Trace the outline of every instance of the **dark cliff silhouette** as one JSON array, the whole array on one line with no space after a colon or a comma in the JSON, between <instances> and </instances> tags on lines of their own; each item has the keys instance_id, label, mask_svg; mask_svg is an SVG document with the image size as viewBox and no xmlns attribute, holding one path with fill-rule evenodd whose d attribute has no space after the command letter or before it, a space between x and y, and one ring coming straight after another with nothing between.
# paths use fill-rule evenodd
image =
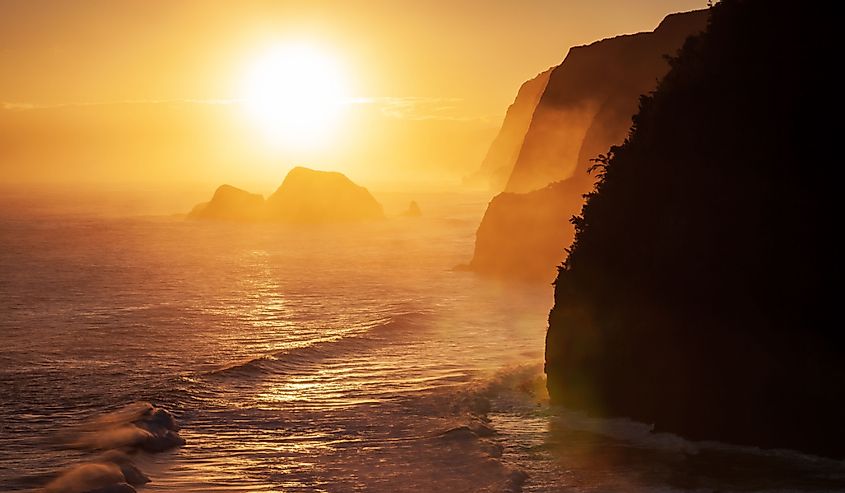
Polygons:
<instances>
[{"instance_id":1,"label":"dark cliff silhouette","mask_svg":"<svg viewBox=\"0 0 845 493\"><path fill-rule=\"evenodd\" d=\"M655 93L642 99L629 138L597 163L598 182L575 222L576 238L555 282L555 305L550 314L546 350L548 388L553 401L605 416L626 416L693 439L709 439L764 447L787 448L840 458L845 457L845 430L840 419L845 396L845 339L834 312L834 245L828 232L835 223L831 181L817 173L809 152L821 143L807 128L822 110L807 102L806 95L821 89L809 80L815 69L809 61L818 24L811 19L811 4L756 0L724 0L714 7L707 33L689 39Z\"/></svg>"},{"instance_id":2,"label":"dark cliff silhouette","mask_svg":"<svg viewBox=\"0 0 845 493\"><path fill-rule=\"evenodd\" d=\"M218 188L211 201L197 205L189 214L189 218L198 219L253 222L260 221L295 223L321 223L350 222L384 218L382 206L375 200L366 188L357 185L341 173L311 170L303 167L295 167L288 174L279 188L265 201L261 195L253 194L225 184Z\"/></svg>"},{"instance_id":3,"label":"dark cliff silhouette","mask_svg":"<svg viewBox=\"0 0 845 493\"><path fill-rule=\"evenodd\" d=\"M552 69L548 69L522 84L514 101L508 108L500 130L491 145L478 171L466 179L465 183L469 185L482 185L497 193L503 190L513 169L536 107L546 87Z\"/></svg>"},{"instance_id":4,"label":"dark cliff silhouette","mask_svg":"<svg viewBox=\"0 0 845 493\"><path fill-rule=\"evenodd\" d=\"M667 16L654 31L610 38L585 46L572 48L563 63L554 68L532 115L528 129L522 131L523 138L516 147L517 153L509 165L512 170L505 193L494 198L487 210L477 233L475 251L469 267L474 271L495 276L550 282L555 278L555 267L565 258L565 249L572 240L575 231L568 220L580 211L584 195L592 189L594 178L587 173L591 159L624 140L637 107L639 96L653 89L669 68L665 56L676 53L686 37L704 30L708 12L701 10ZM518 127L519 122L510 110L501 131ZM528 84L536 84L537 78L523 85L522 93ZM490 150L488 160L496 148L498 140ZM522 97L523 106L527 104L527 97Z\"/></svg>"}]
</instances>

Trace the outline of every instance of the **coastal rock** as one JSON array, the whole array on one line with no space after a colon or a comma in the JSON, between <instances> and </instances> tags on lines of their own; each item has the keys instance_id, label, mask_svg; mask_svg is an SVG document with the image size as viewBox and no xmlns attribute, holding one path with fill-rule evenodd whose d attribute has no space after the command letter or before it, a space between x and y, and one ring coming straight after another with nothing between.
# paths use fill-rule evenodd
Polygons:
<instances>
[{"instance_id":1,"label":"coastal rock","mask_svg":"<svg viewBox=\"0 0 845 493\"><path fill-rule=\"evenodd\" d=\"M265 199L259 194L253 194L238 188L224 184L217 189L209 202L199 204L189 213L188 218L199 219L234 221L255 221L261 218Z\"/></svg>"},{"instance_id":2,"label":"coastal rock","mask_svg":"<svg viewBox=\"0 0 845 493\"><path fill-rule=\"evenodd\" d=\"M251 193L225 184L217 189L211 201L197 205L189 214L188 218L243 222L261 221L304 224L319 223L351 222L383 218L383 209L366 188L357 185L340 173L314 170L302 167L295 167L288 173L280 187L265 201L261 195Z\"/></svg>"},{"instance_id":3,"label":"coastal rock","mask_svg":"<svg viewBox=\"0 0 845 493\"><path fill-rule=\"evenodd\" d=\"M111 463L117 465L120 469L124 477L126 483L135 486L143 485L151 481L149 477L145 474L135 465L127 454L119 450L109 450L99 456L96 462L101 463Z\"/></svg>"},{"instance_id":4,"label":"coastal rock","mask_svg":"<svg viewBox=\"0 0 845 493\"><path fill-rule=\"evenodd\" d=\"M302 167L296 167L289 172L282 184L267 200L267 217L272 220L295 223L351 222L364 220L379 219L384 217L382 206L376 201L366 188L357 185L344 175L337 172L318 171Z\"/></svg>"},{"instance_id":5,"label":"coastal rock","mask_svg":"<svg viewBox=\"0 0 845 493\"><path fill-rule=\"evenodd\" d=\"M422 213L420 208L416 201L411 201L408 208L402 215L405 217L421 217Z\"/></svg>"},{"instance_id":6,"label":"coastal rock","mask_svg":"<svg viewBox=\"0 0 845 493\"><path fill-rule=\"evenodd\" d=\"M181 446L185 444L185 440L177 433L178 427L172 414L168 411L164 409L151 407L144 413L142 417L134 422L135 425L148 433L138 442L137 446L146 452L153 453L157 453Z\"/></svg>"},{"instance_id":7,"label":"coastal rock","mask_svg":"<svg viewBox=\"0 0 845 493\"><path fill-rule=\"evenodd\" d=\"M74 448L93 451L102 451L94 460L77 465L64 471L44 487L44 493L131 493L135 491L134 486L146 485L150 480L132 461L129 455L139 452L157 453L184 445L186 441L177 434L179 427L173 415L168 411L145 402L136 402L88 421L77 427L70 433L69 444Z\"/></svg>"}]
</instances>

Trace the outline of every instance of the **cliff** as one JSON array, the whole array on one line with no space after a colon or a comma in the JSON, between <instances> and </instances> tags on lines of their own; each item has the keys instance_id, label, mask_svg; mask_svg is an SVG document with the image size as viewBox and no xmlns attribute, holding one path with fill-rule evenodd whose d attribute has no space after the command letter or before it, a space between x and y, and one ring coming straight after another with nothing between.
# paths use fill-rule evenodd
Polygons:
<instances>
[{"instance_id":1,"label":"cliff","mask_svg":"<svg viewBox=\"0 0 845 493\"><path fill-rule=\"evenodd\" d=\"M825 92L809 77L816 69L806 53L814 51L813 5L779 1L725 0L715 5L707 33L689 40L652 96L643 99L629 138L601 163L598 183L575 222L576 238L555 282L555 304L550 314L546 346L547 385L552 401L603 416L625 416L695 440L711 440L770 448L786 448L838 458L845 457L845 433L840 412L845 401L845 338L837 323L833 267L838 259L831 226L838 222L833 180L819 179L818 163L809 161L807 152L820 144L805 123L819 121L823 105L806 104L806 94Z\"/></svg>"},{"instance_id":2,"label":"cliff","mask_svg":"<svg viewBox=\"0 0 845 493\"><path fill-rule=\"evenodd\" d=\"M668 15L654 31L614 37L571 49L562 63L551 71L548 82L533 114L505 190L511 192L528 192L585 171L590 165L590 160L625 138L638 103L639 96L653 90L657 82L669 69L665 56L674 55L689 35L699 33L706 25L708 12L705 10Z\"/></svg>"},{"instance_id":3,"label":"cliff","mask_svg":"<svg viewBox=\"0 0 845 493\"><path fill-rule=\"evenodd\" d=\"M469 268L484 275L548 282L553 280L556 266L561 262L574 233L570 219L581 210L584 195L592 189L594 179L586 172L592 164L591 160L625 139L640 96L652 90L669 67L663 55L676 52L687 36L701 31L706 24L707 10L668 15L653 32L622 36L571 49L563 63L548 72L549 79L522 139L508 149L517 149L516 160L506 163L513 170L507 185L508 196L494 198L477 232L475 250ZM519 121L509 109L501 134L516 135ZM504 155L494 142L487 157ZM522 94L516 98L526 107L530 100ZM533 84L535 89L537 78L523 85Z\"/></svg>"},{"instance_id":4,"label":"cliff","mask_svg":"<svg viewBox=\"0 0 845 493\"><path fill-rule=\"evenodd\" d=\"M357 185L341 173L311 170L303 167L296 167L290 171L279 188L267 199L266 206L268 219L286 222L305 223L345 222L384 218L382 206L372 196L366 188Z\"/></svg>"},{"instance_id":5,"label":"cliff","mask_svg":"<svg viewBox=\"0 0 845 493\"><path fill-rule=\"evenodd\" d=\"M502 126L491 145L478 171L466 179L465 183L472 185L482 185L497 193L503 190L513 169L536 107L547 84L552 69L548 69L522 84L513 103L508 107Z\"/></svg>"},{"instance_id":6,"label":"cliff","mask_svg":"<svg viewBox=\"0 0 845 493\"><path fill-rule=\"evenodd\" d=\"M199 219L252 222L259 221L294 223L321 223L350 222L382 218L383 212L382 207L364 187L358 186L341 173L319 171L297 166L290 171L279 188L265 201L260 194L253 194L228 185L223 185L216 190L211 201L197 205L189 214L188 218Z\"/></svg>"},{"instance_id":7,"label":"cliff","mask_svg":"<svg viewBox=\"0 0 845 493\"><path fill-rule=\"evenodd\" d=\"M263 214L264 200L260 194L253 194L238 188L224 184L217 189L209 202L199 204L192 209L188 216L193 219L201 219L235 221L256 221L261 219Z\"/></svg>"},{"instance_id":8,"label":"cliff","mask_svg":"<svg viewBox=\"0 0 845 493\"><path fill-rule=\"evenodd\" d=\"M573 180L565 180L526 194L504 192L494 197L488 206L477 232L474 255L469 265L470 270L498 277L534 281L552 282L556 273L556 267L565 259L565 247L573 240L574 228L569 219L581 206L583 185Z\"/></svg>"}]
</instances>

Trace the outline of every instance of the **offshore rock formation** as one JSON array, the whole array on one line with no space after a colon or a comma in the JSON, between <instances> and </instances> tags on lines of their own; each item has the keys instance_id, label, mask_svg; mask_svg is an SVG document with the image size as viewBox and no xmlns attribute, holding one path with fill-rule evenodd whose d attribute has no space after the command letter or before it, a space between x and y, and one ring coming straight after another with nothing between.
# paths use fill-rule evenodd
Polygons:
<instances>
[{"instance_id":1,"label":"offshore rock formation","mask_svg":"<svg viewBox=\"0 0 845 493\"><path fill-rule=\"evenodd\" d=\"M372 196L366 188L356 185L341 173L318 171L302 167L296 167L289 172L282 184L266 201L267 215L270 219L286 222L304 223L345 222L380 218L384 216L382 207Z\"/></svg>"},{"instance_id":2,"label":"offshore rock formation","mask_svg":"<svg viewBox=\"0 0 845 493\"><path fill-rule=\"evenodd\" d=\"M573 234L570 218L579 212L583 202L582 196L591 190L594 181L587 171L592 164L591 160L625 139L640 96L653 89L659 78L670 68L664 56L675 53L687 36L701 31L706 24L707 10L668 15L654 31L610 38L585 46L572 48L563 63L553 69L522 141L518 143L517 159L508 163L513 169L505 190L511 193L505 198L494 198L477 233L475 252L470 267L477 272L495 276L550 281L554 278L554 267L562 261ZM502 129L516 127L519 122L509 122L507 117Z\"/></svg>"},{"instance_id":3,"label":"offshore rock formation","mask_svg":"<svg viewBox=\"0 0 845 493\"><path fill-rule=\"evenodd\" d=\"M536 107L546 87L552 69L548 69L523 84L520 88L514 101L508 108L500 130L491 145L478 171L464 181L470 185L483 185L498 193L503 190L513 169Z\"/></svg>"},{"instance_id":4,"label":"offshore rock formation","mask_svg":"<svg viewBox=\"0 0 845 493\"><path fill-rule=\"evenodd\" d=\"M422 212L417 202L415 201L411 201L407 210L402 213L403 217L409 217L416 218L422 216Z\"/></svg>"},{"instance_id":5,"label":"offshore rock formation","mask_svg":"<svg viewBox=\"0 0 845 493\"><path fill-rule=\"evenodd\" d=\"M253 194L226 184L218 188L211 201L197 205L189 214L188 218L199 219L253 222L260 221L295 223L324 223L357 221L382 218L383 211L381 206L364 187L358 186L341 173L318 171L302 167L296 167L289 172L282 184L266 201L258 194Z\"/></svg>"},{"instance_id":6,"label":"offshore rock formation","mask_svg":"<svg viewBox=\"0 0 845 493\"><path fill-rule=\"evenodd\" d=\"M260 220L263 214L264 200L260 194L253 194L238 188L224 184L217 189L209 202L199 204L189 213L189 217L195 219L206 219L232 221L253 221Z\"/></svg>"},{"instance_id":7,"label":"offshore rock formation","mask_svg":"<svg viewBox=\"0 0 845 493\"><path fill-rule=\"evenodd\" d=\"M815 49L816 5L782 1L725 0L715 5L707 33L689 40L652 97L644 98L629 138L600 163L599 182L575 222L576 238L555 283L555 305L550 314L546 350L547 385L552 401L604 416L625 416L695 440L711 440L770 448L786 448L838 458L845 458L845 430L840 419L845 401L845 335L838 324L835 269L840 255L832 237L839 219L835 180L823 179L831 164L808 159L808 151L820 143L807 124L819 121L824 105L807 104L806 94L827 92L811 78L816 66L805 54Z\"/></svg>"}]
</instances>

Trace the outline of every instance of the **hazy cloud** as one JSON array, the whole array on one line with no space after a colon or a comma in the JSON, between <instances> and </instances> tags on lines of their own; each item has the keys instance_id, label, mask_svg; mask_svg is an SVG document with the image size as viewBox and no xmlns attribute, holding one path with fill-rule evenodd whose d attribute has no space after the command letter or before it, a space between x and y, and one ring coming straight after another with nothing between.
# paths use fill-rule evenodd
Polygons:
<instances>
[{"instance_id":1,"label":"hazy cloud","mask_svg":"<svg viewBox=\"0 0 845 493\"><path fill-rule=\"evenodd\" d=\"M0 102L0 108L7 110L22 110L43 109L62 108L85 107L108 106L131 105L183 104L210 105L227 105L237 103L241 101L237 99L224 99L180 99L158 100L131 100L99 102L77 102L63 103L45 104L21 102Z\"/></svg>"},{"instance_id":2,"label":"hazy cloud","mask_svg":"<svg viewBox=\"0 0 845 493\"><path fill-rule=\"evenodd\" d=\"M429 120L440 121L495 122L496 118L486 115L469 115L463 107L464 100L460 98L428 97L406 96L408 97L365 97L349 98L345 103L351 105L372 105L385 117L398 119L420 121ZM46 104L25 102L0 102L0 109L14 111L72 108L121 106L119 105L229 105L242 103L243 99L231 98L216 98L214 99L182 99L136 100L93 102L77 102Z\"/></svg>"},{"instance_id":3,"label":"hazy cloud","mask_svg":"<svg viewBox=\"0 0 845 493\"><path fill-rule=\"evenodd\" d=\"M476 121L480 120L487 121L489 116L467 115L461 107L464 100L460 98L426 97L377 97L375 98L361 98L362 103L376 105L384 116L392 118L414 120Z\"/></svg>"}]
</instances>

